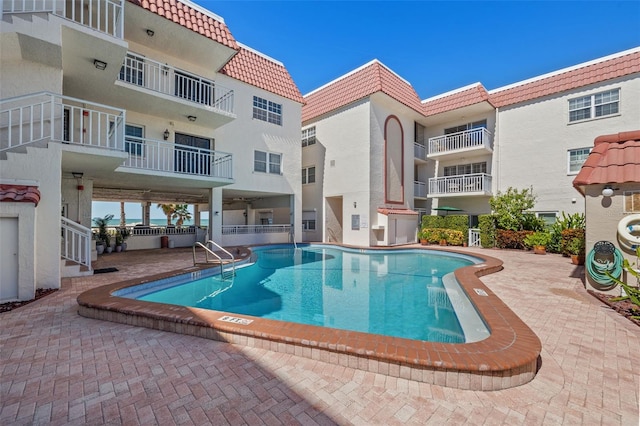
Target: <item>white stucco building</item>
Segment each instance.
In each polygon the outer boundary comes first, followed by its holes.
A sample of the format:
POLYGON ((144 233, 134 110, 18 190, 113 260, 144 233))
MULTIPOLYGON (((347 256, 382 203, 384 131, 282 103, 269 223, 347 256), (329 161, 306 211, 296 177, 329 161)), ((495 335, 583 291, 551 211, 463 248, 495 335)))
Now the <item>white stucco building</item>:
POLYGON ((140 229, 130 238, 129 249, 161 247, 161 235, 168 234, 179 245, 189 245, 206 234, 221 245, 298 241, 301 234, 301 149, 299 139, 302 97, 283 64, 237 42, 221 17, 187 0, 172 2, 171 10, 164 10, 165 1, 118 0, 106 2, 82 0, 71 2, 45 1, 3 1, 0 31, 0 178, 2 186, 0 220, 2 266, 0 301, 32 299, 35 288, 59 288, 61 276, 83 273, 79 266, 69 267, 68 260, 90 270, 93 245, 91 240, 92 200, 138 202, 148 225, 149 208, 157 203, 182 203, 195 205, 195 222, 208 215, 209 229, 158 230, 140 229))
POLYGON ((404 221, 388 221, 395 218, 408 219, 408 213, 435 214, 442 207, 456 208, 471 216, 471 224, 475 225, 478 215, 491 212, 488 202, 491 196, 510 187, 532 189, 537 198, 534 212, 551 223, 561 213, 584 212, 584 205, 576 194, 572 182, 590 151, 596 136, 637 129, 640 117, 640 47, 488 91, 477 83, 421 101, 411 85, 380 62, 375 60, 305 95, 302 116, 302 170, 313 168, 313 181, 303 180, 303 217, 314 218, 313 226, 306 226, 303 239, 307 241, 334 241, 359 245, 390 245, 406 243, 404 221), (352 225, 353 216, 365 219, 366 227, 352 225))

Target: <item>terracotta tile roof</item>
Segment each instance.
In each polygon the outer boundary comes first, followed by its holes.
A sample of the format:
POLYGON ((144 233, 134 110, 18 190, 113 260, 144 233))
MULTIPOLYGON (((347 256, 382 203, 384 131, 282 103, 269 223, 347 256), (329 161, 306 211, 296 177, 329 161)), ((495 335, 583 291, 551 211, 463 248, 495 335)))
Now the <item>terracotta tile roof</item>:
POLYGON ((224 45, 236 50, 240 48, 224 22, 215 19, 177 0, 126 0, 129 2, 174 22, 182 26, 224 45))
POLYGON ((16 185, 10 184, 0 184, 0 202, 28 202, 33 203, 37 206, 40 200, 40 193, 37 186, 16 185))
POLYGON ((490 92, 491 102, 497 107, 506 106, 557 93, 620 77, 631 74, 640 72, 640 51, 636 49, 626 54, 601 61, 596 61, 585 64, 585 66, 569 70, 521 84, 508 87, 503 90, 499 89, 490 92))
POLYGON ((221 69, 221 73, 238 80, 263 89, 286 98, 302 103, 304 100, 298 88, 284 65, 241 45, 239 52, 221 69))
POLYGON ((361 99, 365 98, 377 92, 381 92, 422 114, 422 106, 418 95, 410 84, 398 76, 378 61, 374 61, 306 95, 302 113, 302 122, 306 121, 361 99))
POLYGON ((436 97, 423 101, 424 115, 429 116, 444 112, 487 101, 490 103, 490 97, 487 91, 481 83, 476 84, 445 95, 436 97))
POLYGON ((573 182, 573 186, 584 194, 582 186, 594 184, 640 182, 640 130, 636 130, 609 135, 599 136, 595 140, 593 149, 573 182))
POLYGON ((391 208, 378 208, 377 211, 382 214, 385 215, 395 214, 396 215, 418 215, 418 212, 409 209, 391 208))

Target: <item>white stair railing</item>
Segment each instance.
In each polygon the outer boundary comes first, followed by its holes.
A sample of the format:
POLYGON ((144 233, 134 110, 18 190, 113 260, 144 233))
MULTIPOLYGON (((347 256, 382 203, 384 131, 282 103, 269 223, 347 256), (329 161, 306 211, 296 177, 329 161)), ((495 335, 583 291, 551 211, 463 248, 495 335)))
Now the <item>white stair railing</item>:
POLYGON ((61 256, 65 259, 69 260, 88 267, 91 271, 91 252, 92 234, 91 229, 61 216, 62 240, 62 251, 61 256))

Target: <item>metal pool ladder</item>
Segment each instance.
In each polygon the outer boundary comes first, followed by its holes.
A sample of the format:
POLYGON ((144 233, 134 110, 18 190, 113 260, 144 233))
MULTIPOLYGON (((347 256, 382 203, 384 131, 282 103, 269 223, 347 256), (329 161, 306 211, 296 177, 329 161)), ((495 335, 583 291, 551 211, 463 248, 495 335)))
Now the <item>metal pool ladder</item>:
POLYGON ((221 278, 224 280, 232 278, 235 276, 235 257, 228 251, 213 241, 209 239, 206 243, 206 245, 199 242, 196 242, 193 246, 193 263, 195 267, 197 265, 196 256, 196 248, 199 247, 203 248, 205 251, 205 255, 206 263, 209 264, 209 255, 215 257, 220 264, 221 278), (225 261, 218 254, 208 247, 209 245, 216 248, 220 251, 229 256, 229 259, 227 259, 227 263, 231 262, 232 268, 230 269, 225 269, 224 267, 225 261))

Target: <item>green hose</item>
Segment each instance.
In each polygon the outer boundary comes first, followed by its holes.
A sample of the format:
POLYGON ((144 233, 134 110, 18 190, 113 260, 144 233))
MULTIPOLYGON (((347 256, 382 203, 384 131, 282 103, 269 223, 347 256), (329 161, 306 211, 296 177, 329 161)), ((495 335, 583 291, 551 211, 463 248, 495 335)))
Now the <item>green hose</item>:
POLYGON ((598 262, 595 258, 595 251, 593 248, 587 256, 586 263, 587 269, 592 279, 597 283, 601 285, 610 285, 616 283, 604 271, 608 271, 613 277, 618 278, 622 275, 623 256, 621 252, 618 248, 615 248, 613 254, 614 258, 613 262, 609 261, 602 263, 598 262))

